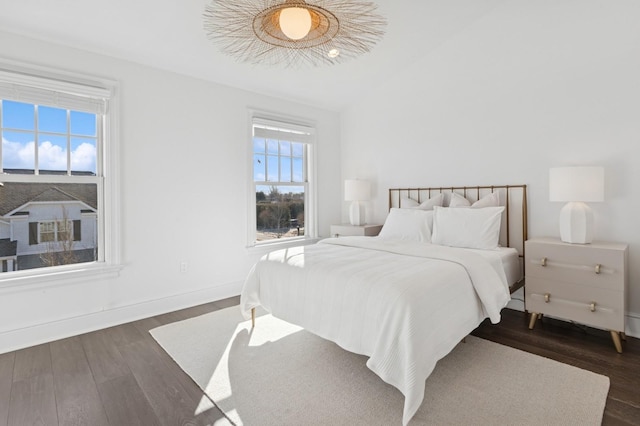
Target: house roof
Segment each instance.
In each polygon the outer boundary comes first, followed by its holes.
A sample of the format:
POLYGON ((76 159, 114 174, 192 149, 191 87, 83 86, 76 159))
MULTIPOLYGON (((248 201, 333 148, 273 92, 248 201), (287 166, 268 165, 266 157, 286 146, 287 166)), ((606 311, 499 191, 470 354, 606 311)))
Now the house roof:
POLYGON ((29 202, 50 202, 81 201, 95 209, 97 208, 97 184, 69 183, 26 183, 4 182, 3 186, 0 186, 0 215, 4 215, 29 202))

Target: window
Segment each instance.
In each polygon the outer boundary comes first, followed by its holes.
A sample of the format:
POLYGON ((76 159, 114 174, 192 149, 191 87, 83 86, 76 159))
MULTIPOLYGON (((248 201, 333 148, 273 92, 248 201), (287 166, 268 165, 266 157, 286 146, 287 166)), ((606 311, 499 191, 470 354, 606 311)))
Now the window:
POLYGON ((252 208, 250 232, 250 245, 287 240, 301 239, 315 236, 315 213, 313 209, 314 194, 312 158, 314 129, 310 127, 254 118, 252 122, 252 166, 253 180, 251 204, 252 208))
POLYGON ((71 83, 72 76, 43 76, 43 72, 38 72, 0 63, 0 134, 2 141, 0 148, 0 257, 1 264, 0 283, 17 276, 45 276, 52 272, 51 267, 72 267, 90 263, 100 269, 118 262, 118 246, 115 237, 115 196, 112 190, 115 186, 114 173, 105 174, 105 170, 115 168, 110 158, 115 152, 115 141, 110 139, 114 123, 113 84, 109 82, 71 83))
POLYGON ((68 243, 72 244, 71 241, 80 241, 80 232, 74 232, 74 228, 80 229, 81 220, 76 220, 72 221, 66 220, 68 221, 47 221, 38 223, 39 235, 38 240, 33 240, 34 244, 51 242, 68 243))

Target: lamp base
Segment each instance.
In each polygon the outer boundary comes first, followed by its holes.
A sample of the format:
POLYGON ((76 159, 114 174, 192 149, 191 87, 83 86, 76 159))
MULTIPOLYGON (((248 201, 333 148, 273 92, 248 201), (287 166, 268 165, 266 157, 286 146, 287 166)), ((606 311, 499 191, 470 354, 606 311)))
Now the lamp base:
POLYGON ((361 205, 359 201, 352 201, 350 208, 350 224, 356 226, 360 226, 365 224, 365 206, 361 205))
POLYGON ((588 244, 592 242, 593 238, 593 211, 589 206, 582 202, 568 202, 562 209, 560 215, 560 237, 563 242, 575 244, 588 244))

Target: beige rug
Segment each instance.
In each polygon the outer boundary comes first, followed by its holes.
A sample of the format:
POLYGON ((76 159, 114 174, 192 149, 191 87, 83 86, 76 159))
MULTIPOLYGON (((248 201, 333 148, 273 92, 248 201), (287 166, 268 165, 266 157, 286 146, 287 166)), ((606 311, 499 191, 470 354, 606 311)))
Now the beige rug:
MULTIPOLYGON (((398 390, 384 382, 365 366, 366 357, 347 352, 336 345, 301 329, 267 315, 258 316, 255 330, 241 316, 237 306, 150 330, 152 335, 177 363, 237 425, 401 425, 404 398, 398 390)), ((470 336, 438 364, 426 383, 425 400, 410 425, 597 425, 601 422, 609 386, 607 377, 481 339, 470 336)))

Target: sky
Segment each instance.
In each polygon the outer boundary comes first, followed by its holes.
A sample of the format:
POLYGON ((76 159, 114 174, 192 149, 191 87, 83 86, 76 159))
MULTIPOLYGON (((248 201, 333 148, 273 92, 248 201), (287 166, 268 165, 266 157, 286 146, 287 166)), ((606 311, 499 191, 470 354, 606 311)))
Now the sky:
POLYGON ((270 182, 290 183, 294 185, 285 185, 277 187, 280 193, 299 193, 304 192, 304 186, 294 184, 304 182, 304 144, 296 142, 283 141, 254 137, 253 142, 253 160, 254 180, 256 183, 267 182, 267 185, 257 185, 256 190, 269 194, 271 190, 270 182))
POLYGON ((2 112, 0 117, 2 129, 2 169, 35 169, 35 158, 36 134, 38 141, 38 164, 40 170, 67 170, 67 163, 68 141, 70 142, 71 164, 71 171, 87 171, 96 172, 96 143, 97 127, 95 114, 71 111, 67 122, 67 111, 63 109, 43 106, 38 107, 37 126, 36 124, 34 104, 25 103, 3 100, 1 104, 2 112))

